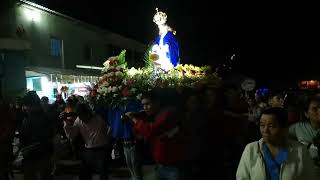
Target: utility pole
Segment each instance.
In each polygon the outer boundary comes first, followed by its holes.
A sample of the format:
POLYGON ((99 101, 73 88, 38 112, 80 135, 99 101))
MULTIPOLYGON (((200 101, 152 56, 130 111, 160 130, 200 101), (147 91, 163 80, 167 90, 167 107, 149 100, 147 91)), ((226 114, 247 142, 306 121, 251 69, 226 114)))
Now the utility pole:
POLYGON ((62 39, 61 42, 61 56, 60 54, 61 62, 61 68, 64 69, 65 69, 65 64, 64 49, 64 43, 62 39))

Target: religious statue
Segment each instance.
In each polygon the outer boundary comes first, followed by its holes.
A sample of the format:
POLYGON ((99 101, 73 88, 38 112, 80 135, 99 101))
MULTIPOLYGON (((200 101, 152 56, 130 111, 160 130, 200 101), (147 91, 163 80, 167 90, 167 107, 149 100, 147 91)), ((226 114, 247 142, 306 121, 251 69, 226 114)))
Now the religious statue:
POLYGON ((158 38, 154 41, 154 44, 151 51, 151 55, 156 55, 154 61, 154 63, 160 67, 162 69, 166 71, 172 69, 179 64, 180 59, 179 58, 179 46, 177 40, 175 36, 176 32, 169 26, 166 23, 167 19, 167 15, 163 12, 159 11, 156 7, 156 13, 153 18, 153 22, 156 23, 159 29, 159 34, 158 38))

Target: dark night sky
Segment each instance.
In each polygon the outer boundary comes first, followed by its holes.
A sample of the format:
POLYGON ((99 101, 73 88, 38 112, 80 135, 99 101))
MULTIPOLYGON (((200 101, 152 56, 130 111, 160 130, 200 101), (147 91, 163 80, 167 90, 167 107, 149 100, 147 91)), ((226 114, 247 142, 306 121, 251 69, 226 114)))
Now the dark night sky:
POLYGON ((230 2, 218 3, 200 0, 195 1, 169 0, 119 0, 109 1, 94 0, 81 2, 74 0, 37 0, 52 9, 110 30, 136 39, 145 43, 152 41, 157 35, 157 26, 151 22, 156 6, 168 14, 168 24, 177 30, 177 37, 180 41, 182 56, 182 63, 192 63, 198 65, 207 64, 212 65, 225 63, 233 53, 237 54, 234 67, 236 71, 244 73, 261 80, 269 79, 280 80, 315 77, 320 78, 319 63, 320 58, 319 51, 319 24, 320 13, 314 4, 274 4, 263 2, 256 4, 243 4, 230 2))

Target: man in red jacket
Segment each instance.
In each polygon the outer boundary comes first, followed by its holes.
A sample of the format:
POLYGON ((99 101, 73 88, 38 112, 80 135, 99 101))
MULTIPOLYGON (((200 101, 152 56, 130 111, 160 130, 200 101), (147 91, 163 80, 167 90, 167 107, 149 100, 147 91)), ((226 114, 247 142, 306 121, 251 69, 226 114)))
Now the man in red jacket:
POLYGON ((136 134, 144 136, 150 142, 151 146, 152 156, 157 165, 156 172, 156 180, 179 180, 179 170, 178 165, 180 161, 182 156, 182 152, 180 138, 178 138, 179 130, 179 117, 181 117, 174 108, 165 108, 161 106, 160 99, 156 92, 150 92, 145 94, 142 98, 141 102, 143 106, 145 112, 145 116, 137 116, 137 113, 130 112, 125 114, 132 120, 133 124, 133 129, 136 134))

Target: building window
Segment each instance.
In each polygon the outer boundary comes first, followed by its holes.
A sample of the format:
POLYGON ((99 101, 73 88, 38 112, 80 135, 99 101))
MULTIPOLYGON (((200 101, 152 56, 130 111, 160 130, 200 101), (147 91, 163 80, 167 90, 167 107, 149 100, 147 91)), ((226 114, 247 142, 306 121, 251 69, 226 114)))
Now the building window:
POLYGON ((34 78, 32 79, 33 89, 35 91, 42 91, 42 89, 41 78, 34 78))
POLYGON ((50 42, 50 55, 56 57, 60 57, 62 53, 62 40, 61 40, 57 38, 51 37, 50 42))

